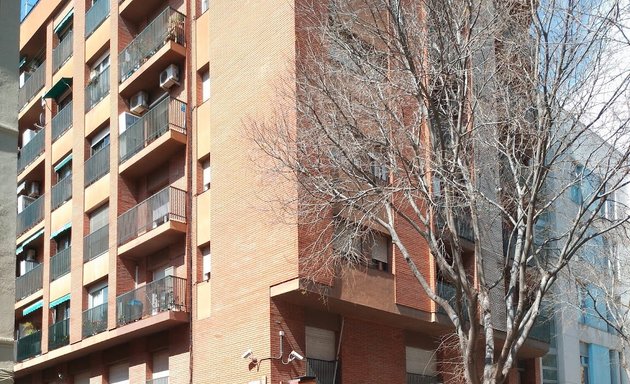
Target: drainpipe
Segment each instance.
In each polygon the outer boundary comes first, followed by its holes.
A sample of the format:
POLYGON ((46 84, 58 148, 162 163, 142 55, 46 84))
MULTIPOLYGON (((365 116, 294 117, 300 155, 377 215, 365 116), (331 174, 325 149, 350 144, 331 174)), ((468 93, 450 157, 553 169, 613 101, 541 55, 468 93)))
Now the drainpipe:
POLYGON ((339 362, 340 350, 343 333, 345 322, 345 317, 342 317, 342 320, 337 349, 334 374, 332 384, 336 384, 336 380, 337 376, 339 362))

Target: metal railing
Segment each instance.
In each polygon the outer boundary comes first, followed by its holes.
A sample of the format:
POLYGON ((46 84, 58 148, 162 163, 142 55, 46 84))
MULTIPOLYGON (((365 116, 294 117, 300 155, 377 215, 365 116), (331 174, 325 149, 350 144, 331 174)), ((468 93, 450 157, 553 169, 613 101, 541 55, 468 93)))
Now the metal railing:
POLYGON ((320 359, 307 358, 306 371, 306 376, 312 376, 316 377, 317 383, 320 384, 337 384, 341 382, 339 373, 340 371, 340 365, 336 360, 331 361, 319 360, 320 359), (335 370, 337 370, 336 380, 335 378, 335 370))
POLYGON ((84 168, 85 175, 84 186, 86 187, 92 184, 108 173, 110 169, 110 147, 108 143, 107 145, 102 148, 91 156, 85 163, 84 168))
POLYGON ((58 45, 54 48, 52 53, 53 59, 53 73, 59 70, 68 59, 72 56, 73 50, 73 31, 70 31, 58 45))
POLYGON ((116 317, 117 325, 120 326, 166 311, 186 311, 186 279, 172 276, 168 276, 152 282, 126 293, 121 295, 116 298, 116 317))
POLYGON ((72 175, 68 175, 59 181, 51 189, 51 195, 52 205, 51 209, 53 210, 61 206, 62 204, 71 199, 72 195, 72 175))
POLYGON ((43 88, 45 84, 45 60, 31 73, 31 75, 25 82, 23 86, 19 89, 18 94, 18 106, 20 110, 35 96, 35 94, 43 88))
POLYGON ((105 303, 89 309, 83 312, 82 319, 82 334, 83 338, 89 337, 105 331, 107 327, 108 310, 107 303, 105 303))
POLYGON ((15 284, 16 302, 42 289, 43 285, 43 264, 40 263, 31 270, 27 272, 23 275, 16 278, 15 284))
POLYGON ((170 185, 124 213, 118 217, 118 246, 122 245, 128 242, 168 221, 172 220, 184 223, 186 222, 185 212, 186 200, 186 192, 170 185))
POLYGON ((85 29, 85 38, 89 37, 104 21, 108 17, 110 13, 110 4, 109 0, 99 0, 92 5, 92 7, 86 12, 85 29))
POLYGON ((60 110, 57 113, 51 120, 52 134, 52 141, 54 142, 67 131, 72 125, 73 119, 73 105, 71 101, 60 110))
POLYGON ((18 173, 21 172, 44 152, 45 140, 45 131, 46 130, 42 129, 33 136, 29 142, 20 149, 18 159, 18 173))
POLYGON ((20 22, 22 22, 30 13, 34 7, 38 4, 39 0, 21 0, 20 3, 20 22))
POLYGON ((92 109, 95 105, 109 94, 110 88, 110 71, 108 66, 100 73, 90 80, 86 88, 85 93, 85 106, 86 112, 92 109))
POLYGON ((186 133, 186 104, 179 100, 170 98, 165 98, 146 113, 125 130, 119 137, 119 163, 121 164, 127 160, 171 129, 184 134, 186 133))
MULTIPOLYGON (((457 294, 455 286, 446 282, 438 281, 437 284, 437 295, 442 298, 448 301, 451 306, 457 311, 456 302, 456 296, 457 294)), ((468 321, 468 312, 467 314, 468 305, 465 298, 462 297, 463 305, 461 309, 463 318, 464 321, 468 321)), ((446 315, 446 311, 442 307, 438 305, 438 313, 446 315)))
POLYGON ((69 319, 64 319, 53 324, 49 327, 48 340, 48 349, 52 350, 69 344, 69 319))
POLYGON ((16 342, 17 346, 17 357, 16 355, 17 361, 21 361, 41 354, 41 331, 37 331, 18 339, 16 342))
MULTIPOLYGON (((462 209, 456 209, 455 213, 455 222, 456 230, 460 238, 462 238, 469 241, 474 242, 474 232, 471 221, 470 215, 462 209)), ((438 228, 442 228, 446 225, 444 217, 440 215, 438 216, 436 221, 438 228)))
POLYGON ((108 251, 109 245, 108 246, 109 238, 109 225, 105 225, 84 237, 84 262, 87 262, 103 254, 108 251))
POLYGON ((533 339, 547 343, 551 343, 552 329, 553 323, 552 318, 549 314, 540 312, 532 327, 528 336, 533 339))
POLYGON ((34 226, 38 223, 43 220, 44 214, 44 194, 34 201, 23 210, 17 216, 16 228, 16 232, 17 236, 19 236, 34 226))
POLYGON ((71 260, 71 247, 69 247, 60 251, 56 254, 50 258, 50 280, 51 282, 66 274, 70 272, 71 260))
POLYGON ((438 377, 419 374, 407 373, 406 376, 406 383, 409 384, 437 384, 441 381, 437 378, 438 377))
POLYGON ((166 377, 151 379, 146 381, 146 384, 168 384, 169 382, 169 378, 168 376, 166 377))
POLYGON ((127 47, 123 49, 119 55, 119 82, 121 83, 128 78, 140 68, 145 61, 156 53, 163 46, 171 40, 184 46, 185 38, 185 27, 184 29, 185 16, 169 7, 162 12, 145 27, 127 47))

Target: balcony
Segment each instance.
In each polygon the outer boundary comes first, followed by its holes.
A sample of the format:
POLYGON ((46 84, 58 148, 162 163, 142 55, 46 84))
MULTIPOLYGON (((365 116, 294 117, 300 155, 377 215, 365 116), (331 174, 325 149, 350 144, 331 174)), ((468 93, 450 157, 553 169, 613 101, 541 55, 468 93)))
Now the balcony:
POLYGON ((18 94, 18 107, 20 110, 23 109, 36 94, 39 91, 44 87, 45 83, 45 62, 42 62, 31 74, 31 75, 25 82, 23 86, 19 89, 18 94))
POLYGON ((171 98, 165 98, 152 108, 124 131, 119 135, 119 161, 122 174, 131 174, 139 172, 146 172, 148 168, 158 165, 186 144, 186 104, 179 100, 171 98), (144 152, 128 164, 121 166, 140 152, 144 152))
MULTIPOLYGON (((442 298, 448 301, 451 306, 456 310, 456 298, 457 296, 456 287, 449 283, 441 281, 437 281, 437 295, 442 298)), ((467 303, 464 298, 463 301, 464 301, 462 310, 463 320, 468 322, 467 307, 467 303)), ((438 305, 437 312, 441 314, 446 315, 446 311, 442 307, 438 305)))
POLYGON ((437 384, 441 381, 437 378, 438 377, 419 374, 406 373, 406 383, 409 384, 437 384))
POLYGON ((121 94, 128 95, 133 94, 136 89, 129 89, 127 84, 122 84, 130 78, 138 71, 145 72, 150 66, 156 73, 147 74, 147 79, 158 79, 157 74, 169 64, 185 57, 185 16, 171 8, 167 8, 162 12, 145 27, 127 47, 123 49, 119 55, 119 83, 121 83, 121 94))
POLYGON ((109 235, 109 227, 110 226, 106 225, 98 229, 88 235, 84 237, 84 262, 87 262, 103 254, 108 251, 109 235))
POLYGON ((73 114, 72 106, 72 102, 70 102, 62 108, 51 120, 52 132, 52 141, 54 142, 60 137, 67 131, 69 130, 72 125, 72 112, 73 114))
MULTIPOLYGON (((460 238, 474 243, 474 232, 471 221, 470 215, 459 208, 455 214, 455 224, 457 232, 460 238)), ((438 229, 446 227, 445 221, 442 216, 438 216, 436 221, 438 229)))
POLYGON ((107 320, 108 314, 107 307, 107 303, 105 303, 89 309, 83 312, 82 319, 83 320, 82 327, 82 333, 83 339, 97 334, 103 332, 107 329, 107 320))
POLYGON ((51 282, 61 277, 70 272, 71 260, 71 247, 69 247, 60 251, 55 255, 50 258, 50 280, 51 282))
POLYGON ((44 196, 40 196, 17 215, 16 230, 16 234, 18 237, 36 225, 43 220, 44 214, 44 196))
POLYGON ((37 331, 32 333, 17 340, 16 345, 17 343, 17 361, 22 361, 35 356, 41 354, 41 331, 37 331))
POLYGON ((52 210, 54 210, 62 205, 62 204, 71 199, 72 195, 72 175, 68 175, 61 180, 51 188, 52 210))
POLYGON ((117 326, 121 326, 168 311, 187 311, 186 304, 186 279, 172 276, 167 276, 159 280, 154 281, 136 289, 121 295, 116 298, 116 318, 117 326))
POLYGON ((318 384, 337 384, 341 382, 340 375, 340 364, 336 361, 328 361, 315 359, 311 358, 307 358, 306 371, 306 376, 312 376, 316 377, 318 384), (335 371, 337 373, 335 376, 335 371))
POLYGON ((73 51, 73 33, 71 30, 66 37, 54 48, 52 53, 53 59, 53 73, 57 72, 63 65, 72 55, 73 51))
POLYGON ((186 213, 186 192, 172 186, 168 186, 118 217, 118 237, 119 255, 129 253, 128 256, 133 256, 137 253, 145 255, 163 248, 185 233, 186 213), (121 246, 131 242, 125 249, 121 246))
POLYGON ((534 324, 529 333, 529 338, 547 343, 551 343, 551 338, 554 332, 553 333, 552 327, 554 327, 553 319, 553 315, 550 315, 541 311, 538 316, 534 324))
POLYGON ((149 380, 146 381, 146 384, 168 384, 169 382, 169 377, 167 376, 168 377, 157 378, 149 380))
POLYGON ((91 185, 97 181, 102 177, 109 173, 110 167, 110 148, 109 144, 97 151, 85 162, 84 169, 85 174, 84 177, 84 186, 87 187, 91 185))
POLYGON ((86 112, 90 110, 99 102, 109 94, 110 88, 110 74, 109 67, 108 67, 89 81, 85 91, 85 106, 86 112))
POLYGON ((56 349, 69 344, 69 319, 64 319, 53 324, 49 327, 48 338, 48 346, 49 350, 56 349))
POLYGON ((23 299, 38 291, 42 289, 43 285, 43 264, 39 264, 31 270, 27 272, 23 275, 16 278, 15 285, 16 301, 23 299))
POLYGON ((108 17, 110 13, 110 4, 109 0, 97 0, 92 6, 86 13, 85 28, 85 38, 89 37, 104 21, 108 17))
POLYGON ((21 148, 19 152, 18 163, 18 173, 21 173, 26 167, 32 163, 44 152, 45 140, 45 130, 41 129, 36 133, 28 143, 21 148))

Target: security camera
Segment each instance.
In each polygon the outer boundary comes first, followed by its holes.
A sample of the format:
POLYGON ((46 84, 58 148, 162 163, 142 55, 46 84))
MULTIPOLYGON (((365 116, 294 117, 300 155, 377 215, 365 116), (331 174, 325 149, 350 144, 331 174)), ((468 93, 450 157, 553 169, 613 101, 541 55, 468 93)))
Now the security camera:
POLYGON ((304 360, 304 357, 295 351, 293 351, 289 354, 288 361, 292 361, 295 359, 297 359, 301 361, 304 360))
POLYGON ((247 350, 243 353, 242 358, 245 359, 252 358, 250 357, 254 354, 253 353, 251 348, 247 350))

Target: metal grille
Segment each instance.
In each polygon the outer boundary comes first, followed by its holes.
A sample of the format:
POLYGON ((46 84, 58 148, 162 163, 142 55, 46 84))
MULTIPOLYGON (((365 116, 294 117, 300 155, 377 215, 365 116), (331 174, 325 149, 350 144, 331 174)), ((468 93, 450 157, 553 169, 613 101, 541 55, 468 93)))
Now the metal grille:
POLYGON ((72 56, 73 50, 73 31, 70 31, 59 44, 55 48, 52 53, 53 59, 53 73, 60 69, 67 60, 72 56))
POLYGON ((55 255, 51 257, 50 262, 50 281, 53 281, 66 274, 70 272, 71 260, 71 247, 69 247, 60 251, 55 255))
POLYGON ((69 102, 63 109, 59 110, 57 114, 51 119, 52 133, 52 141, 54 142, 64 133, 72 126, 72 113, 73 111, 72 102, 69 102))

